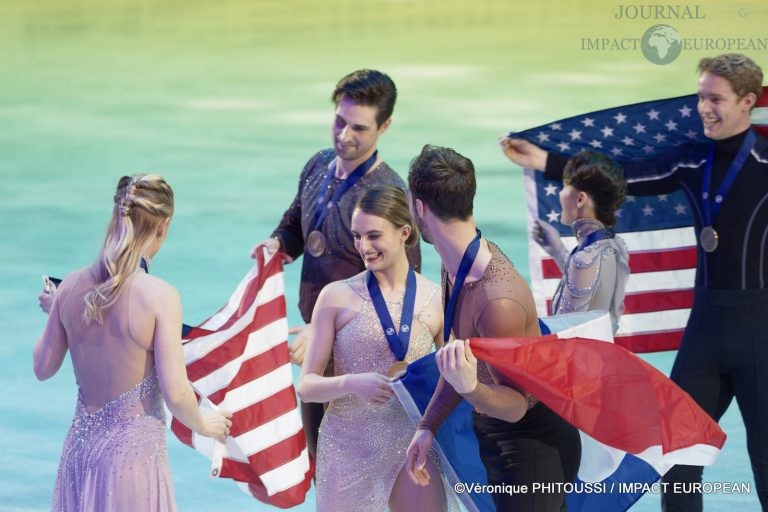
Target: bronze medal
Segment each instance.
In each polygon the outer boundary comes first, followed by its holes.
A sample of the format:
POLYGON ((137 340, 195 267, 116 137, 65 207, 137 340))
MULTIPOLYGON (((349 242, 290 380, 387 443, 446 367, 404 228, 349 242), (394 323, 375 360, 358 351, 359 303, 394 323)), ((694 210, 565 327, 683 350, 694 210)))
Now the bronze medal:
POLYGON ((705 252, 710 253, 714 252, 718 246, 718 235, 712 226, 705 226, 701 231, 699 235, 699 241, 702 248, 705 252))
POLYGON ((389 368, 387 372, 387 376, 391 378, 407 369, 408 363, 404 361, 398 361, 389 368))
POLYGON ((326 247, 326 241, 324 235, 318 230, 313 230, 309 235, 305 244, 307 252, 315 257, 319 257, 325 253, 326 247))

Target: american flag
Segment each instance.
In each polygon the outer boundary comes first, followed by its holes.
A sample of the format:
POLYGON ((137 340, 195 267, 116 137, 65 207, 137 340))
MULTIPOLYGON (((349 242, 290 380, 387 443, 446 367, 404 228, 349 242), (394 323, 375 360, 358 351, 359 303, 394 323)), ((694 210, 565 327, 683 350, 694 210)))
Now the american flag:
POLYGON ((211 476, 234 479, 247 492, 260 501, 282 508, 288 508, 303 502, 313 475, 293 385, 287 342, 288 332, 282 263, 279 257, 260 250, 256 265, 243 279, 225 306, 198 327, 186 329, 183 335, 187 373, 203 409, 219 408, 233 412, 231 433, 225 445, 195 433, 168 414, 170 428, 181 441, 212 460, 211 476))
MULTIPOLYGON (((618 212, 618 221, 615 229, 625 241, 630 252, 631 275, 627 284, 624 314, 620 320, 615 342, 634 352, 650 352, 677 349, 692 305, 696 260, 696 242, 689 204, 683 191, 670 194, 651 196, 628 196, 618 212)), ((641 103, 609 109, 568 118, 510 135, 528 140, 548 151, 570 156, 587 149, 607 154, 620 163, 635 163, 654 159, 673 147, 688 143, 707 142, 696 108, 697 95, 641 103)), ((529 230, 537 217, 559 230, 567 249, 576 246, 575 238, 569 227, 560 224, 559 181, 544 180, 542 173, 526 170, 525 177, 529 230)), ((540 317, 548 314, 551 300, 561 276, 557 264, 529 237, 529 264, 534 295, 540 317)), ((762 134, 768 135, 768 86, 752 113, 753 127, 762 134)))

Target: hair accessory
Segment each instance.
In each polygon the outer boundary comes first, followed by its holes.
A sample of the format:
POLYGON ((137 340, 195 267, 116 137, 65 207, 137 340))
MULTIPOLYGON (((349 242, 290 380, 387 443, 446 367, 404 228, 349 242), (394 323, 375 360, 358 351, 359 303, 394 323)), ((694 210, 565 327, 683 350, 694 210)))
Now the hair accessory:
POLYGON ((115 201, 118 205, 119 212, 121 216, 129 216, 131 208, 135 199, 136 188, 133 179, 131 180, 123 189, 123 194, 119 194, 115 196, 115 201))

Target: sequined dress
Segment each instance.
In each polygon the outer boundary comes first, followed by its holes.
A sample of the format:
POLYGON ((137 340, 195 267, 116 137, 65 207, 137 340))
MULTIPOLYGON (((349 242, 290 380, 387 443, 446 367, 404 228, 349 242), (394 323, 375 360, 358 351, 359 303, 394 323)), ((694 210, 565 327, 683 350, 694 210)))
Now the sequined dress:
MULTIPOLYGON (((320 426, 318 445, 316 478, 318 511, 381 511, 387 509, 387 503, 396 478, 405 463, 405 453, 416 430, 396 396, 383 405, 365 402, 355 395, 348 395, 330 402, 320 426)), ((352 287, 365 299, 361 309, 354 318, 337 332, 333 347, 334 361, 334 375, 373 372, 384 374, 396 360, 390 349, 368 293, 352 287)), ((417 312, 413 324, 420 324, 420 328, 413 330, 405 360, 410 363, 429 353, 433 343, 433 338, 417 312)), ((387 302, 390 314, 398 326, 402 307, 401 302, 387 302)), ((427 303, 435 296, 434 290, 427 303)))
POLYGON ((76 511, 85 512, 114 511, 176 511, 171 473, 168 464, 166 448, 165 417, 157 374, 153 368, 137 385, 112 399, 95 412, 88 412, 81 393, 78 394, 75 416, 65 439, 51 507, 53 511, 76 511))

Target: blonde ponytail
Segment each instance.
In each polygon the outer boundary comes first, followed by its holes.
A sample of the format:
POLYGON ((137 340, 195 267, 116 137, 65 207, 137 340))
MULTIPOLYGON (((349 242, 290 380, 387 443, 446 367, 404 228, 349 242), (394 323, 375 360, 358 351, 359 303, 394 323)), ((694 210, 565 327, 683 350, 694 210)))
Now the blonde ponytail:
POLYGON ((137 174, 130 176, 124 176, 119 180, 114 199, 114 206, 112 216, 100 254, 91 269, 96 285, 84 298, 83 321, 87 324, 94 320, 101 324, 103 320, 103 312, 115 303, 123 289, 125 283, 138 269, 142 257, 151 243, 161 223, 172 216, 174 200, 172 190, 162 177, 156 175, 137 174))

